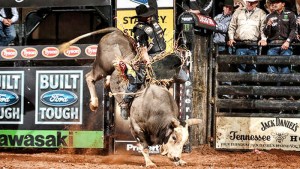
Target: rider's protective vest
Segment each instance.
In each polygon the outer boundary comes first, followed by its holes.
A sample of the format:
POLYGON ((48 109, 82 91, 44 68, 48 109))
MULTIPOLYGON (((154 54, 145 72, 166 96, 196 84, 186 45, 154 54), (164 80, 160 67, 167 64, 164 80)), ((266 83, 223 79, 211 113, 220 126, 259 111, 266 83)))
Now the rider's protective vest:
POLYGON ((151 24, 153 25, 149 25, 141 22, 134 26, 133 31, 134 33, 136 29, 138 29, 143 30, 148 36, 148 52, 149 54, 153 54, 164 51, 166 48, 166 43, 164 37, 164 33, 160 25, 159 25, 156 21, 151 24))

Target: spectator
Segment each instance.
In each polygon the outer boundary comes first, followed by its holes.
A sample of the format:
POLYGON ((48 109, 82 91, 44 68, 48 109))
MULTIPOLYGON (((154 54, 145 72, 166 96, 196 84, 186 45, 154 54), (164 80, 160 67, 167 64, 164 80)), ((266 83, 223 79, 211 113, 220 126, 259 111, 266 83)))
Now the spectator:
MULTIPOLYGON (((142 4, 136 7, 136 12, 137 16, 133 17, 138 19, 138 23, 134 26, 133 30, 135 39, 137 43, 138 50, 142 58, 141 61, 142 62, 150 63, 151 58, 157 54, 165 51, 166 47, 166 43, 164 37, 163 31, 161 27, 158 23, 158 9, 156 0, 148 0, 149 8, 142 4)), ((133 71, 131 68, 130 74, 127 70, 127 75, 129 83, 125 92, 128 93, 133 93, 137 91, 144 82, 146 74, 145 68, 145 64, 138 64, 134 66, 133 71)), ((126 95, 123 99, 123 103, 121 105, 121 116, 124 120, 128 119, 129 104, 133 101, 134 96, 130 95, 126 95)))
POLYGON ((196 14, 209 15, 210 11, 211 12, 213 5, 213 0, 183 0, 182 2, 182 6, 185 11, 190 12, 196 14))
MULTIPOLYGON (((300 0, 295 0, 295 4, 292 8, 292 9, 295 13, 297 16, 297 21, 296 19, 297 27, 297 41, 300 42, 300 0)), ((300 49, 297 49, 298 53, 296 54, 299 54, 300 53, 299 50, 300 49)))
MULTIPOLYGON (((230 23, 228 33, 229 38, 228 45, 230 46, 234 46, 236 42, 239 42, 247 44, 257 43, 259 45, 266 46, 267 44, 265 35, 263 33, 263 28, 265 27, 265 23, 266 13, 261 9, 257 7, 258 3, 258 0, 246 0, 246 8, 239 9, 234 12, 230 23)), ((242 45, 236 47, 236 55, 242 56, 245 55, 257 55, 257 46, 242 45)), ((238 66, 238 71, 241 73, 249 72, 253 73, 257 73, 256 69, 256 65, 250 65, 242 64, 238 66)))
POLYGON ((15 28, 13 24, 18 21, 19 17, 19 16, 18 12, 16 8, 1 8, 0 11, 0 22, 1 20, 0 29, 0 46, 8 46, 11 42, 13 40, 16 38, 16 32, 15 28))
POLYGON ((264 6, 265 6, 265 8, 268 12, 269 15, 271 13, 274 12, 274 5, 270 3, 270 0, 266 0, 266 2, 264 6))
MULTIPOLYGON (((216 22, 217 23, 216 30, 213 35, 213 42, 217 44, 220 43, 226 43, 228 28, 230 21, 232 17, 233 7, 233 0, 225 0, 223 6, 223 11, 222 13, 217 15, 214 19, 216 22)), ((219 45, 218 52, 221 53, 227 53, 226 49, 226 45, 219 45)), ((229 53, 231 53, 230 51, 229 53)))
POLYGON ((236 9, 236 10, 244 8, 246 6, 244 0, 234 0, 234 9, 236 9))
MULTIPOLYGON (((270 0, 271 4, 275 7, 274 8, 275 11, 267 16, 266 20, 267 24, 264 30, 265 35, 268 37, 269 44, 277 44, 280 46, 270 46, 269 51, 268 49, 267 55, 281 55, 288 56, 292 55, 292 48, 290 45, 292 41, 296 38, 296 18, 294 12, 285 9, 285 0, 270 0)), ((288 65, 278 65, 280 66, 269 65, 268 68, 268 73, 290 73, 290 70, 288 65)))

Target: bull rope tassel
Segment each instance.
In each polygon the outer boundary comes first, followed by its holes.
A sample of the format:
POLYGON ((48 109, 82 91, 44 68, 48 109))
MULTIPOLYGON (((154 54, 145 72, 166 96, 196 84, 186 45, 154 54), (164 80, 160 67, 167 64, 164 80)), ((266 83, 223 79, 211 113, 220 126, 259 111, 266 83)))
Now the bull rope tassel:
POLYGON ((144 93, 144 89, 143 91, 132 93, 119 92, 115 93, 109 92, 109 97, 111 97, 115 95, 136 95, 144 93))

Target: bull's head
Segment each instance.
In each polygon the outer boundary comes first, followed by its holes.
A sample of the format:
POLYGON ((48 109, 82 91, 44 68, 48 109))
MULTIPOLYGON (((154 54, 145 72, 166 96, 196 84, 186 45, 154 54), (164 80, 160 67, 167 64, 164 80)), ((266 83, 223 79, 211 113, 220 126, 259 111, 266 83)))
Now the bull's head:
POLYGON ((181 159, 182 150, 184 145, 188 140, 189 135, 188 130, 188 126, 189 126, 202 123, 200 119, 187 119, 184 123, 180 124, 180 123, 177 119, 173 118, 171 124, 173 128, 173 130, 170 129, 169 132, 167 132, 168 139, 163 143, 161 148, 162 148, 161 154, 163 155, 167 155, 167 157, 173 161, 174 161, 175 165, 184 165, 187 163, 181 159))

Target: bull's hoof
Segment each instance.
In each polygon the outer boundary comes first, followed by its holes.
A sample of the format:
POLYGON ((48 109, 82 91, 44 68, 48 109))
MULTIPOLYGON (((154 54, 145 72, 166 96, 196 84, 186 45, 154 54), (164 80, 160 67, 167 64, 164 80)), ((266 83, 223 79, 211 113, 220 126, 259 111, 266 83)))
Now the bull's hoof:
POLYGON ((186 161, 180 160, 178 162, 174 162, 175 165, 178 166, 184 166, 188 163, 184 162, 186 161))
POLYGON ((145 166, 148 168, 156 168, 157 167, 154 163, 150 163, 145 166))
POLYGON ((89 104, 90 110, 94 112, 96 111, 98 107, 92 105, 94 104, 90 103, 89 104))

